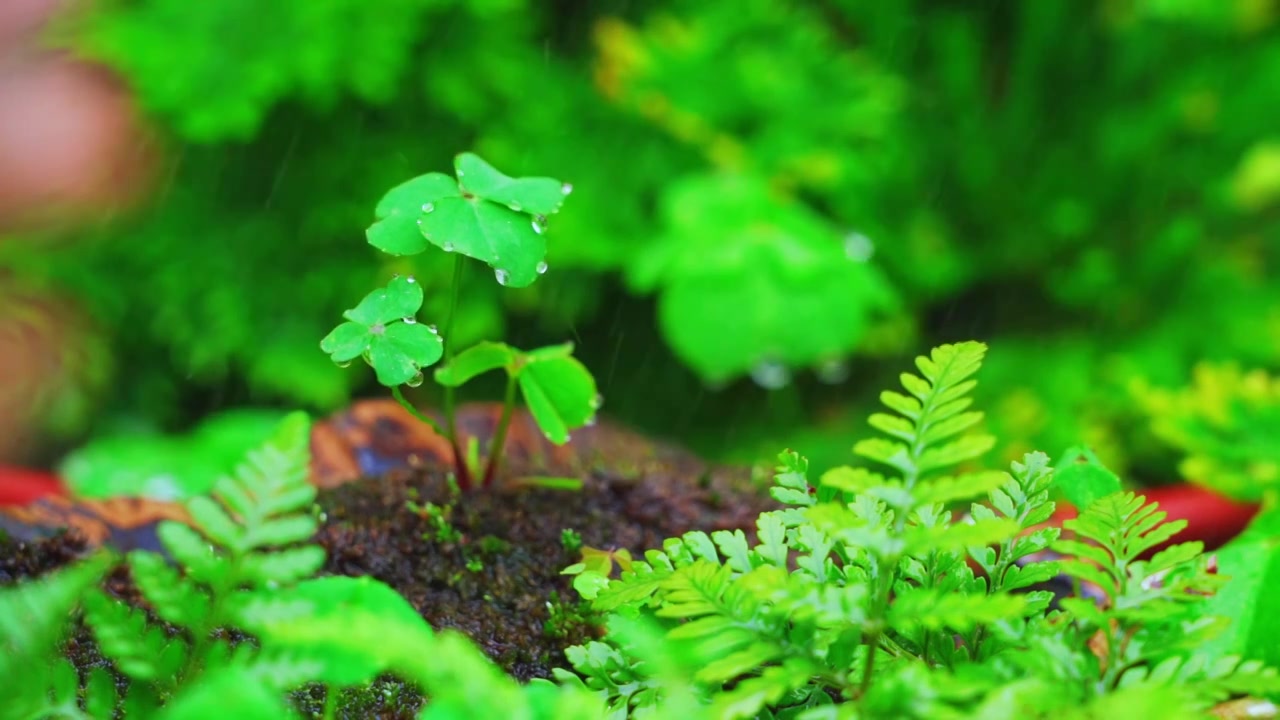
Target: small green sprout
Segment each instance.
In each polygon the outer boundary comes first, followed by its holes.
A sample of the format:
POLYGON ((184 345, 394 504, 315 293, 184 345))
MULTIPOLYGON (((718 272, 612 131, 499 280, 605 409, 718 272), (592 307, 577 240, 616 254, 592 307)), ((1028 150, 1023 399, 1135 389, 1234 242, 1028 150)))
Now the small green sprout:
POLYGON ((561 543, 564 549, 571 554, 578 552, 583 546, 583 541, 581 535, 577 531, 570 528, 564 528, 561 534, 561 543))
POLYGON ((488 264, 500 285, 516 288, 529 286, 547 270, 545 233, 548 216, 557 213, 573 187, 550 177, 511 178, 472 153, 455 156, 455 178, 432 172, 409 180, 389 190, 375 207, 375 221, 366 232, 368 242, 391 256, 417 255, 432 246, 455 255, 449 304, 442 335, 431 325, 420 325, 415 316, 423 302, 423 290, 412 277, 393 279, 386 287, 369 294, 357 307, 344 313, 345 321, 322 339, 321 347, 340 367, 362 357, 400 404, 447 439, 452 446, 456 480, 462 489, 473 487, 474 448, 462 449, 455 424, 456 388, 478 374, 503 367, 509 377, 502 419, 494 437, 481 487, 495 482, 518 385, 527 407, 546 436, 556 444, 568 443, 570 430, 592 422, 600 403, 593 377, 581 363, 571 357, 572 343, 525 352, 500 343, 484 342, 458 355, 449 339, 459 307, 461 282, 467 256, 488 264), (444 358, 445 366, 434 374, 443 389, 444 428, 415 408, 401 393, 400 385, 417 386, 423 382, 423 370, 444 358))

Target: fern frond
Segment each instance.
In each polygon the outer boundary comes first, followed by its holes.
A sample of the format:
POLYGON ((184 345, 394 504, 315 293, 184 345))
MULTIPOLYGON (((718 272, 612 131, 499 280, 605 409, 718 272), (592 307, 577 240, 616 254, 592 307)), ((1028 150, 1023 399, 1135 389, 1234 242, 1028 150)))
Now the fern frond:
POLYGON ((994 446, 994 439, 984 435, 968 436, 942 443, 968 430, 981 421, 983 413, 967 410, 971 402, 966 396, 977 384, 969 378, 980 368, 986 349, 984 344, 971 341, 937 346, 928 357, 918 357, 916 363, 921 375, 903 373, 900 380, 910 396, 886 390, 881 396, 882 404, 900 414, 875 413, 869 419, 869 424, 896 440, 872 438, 861 441, 853 448, 856 454, 897 469, 909 490, 925 474, 975 458, 994 446))
POLYGON ((914 588, 898 594, 890 608, 889 619, 893 627, 908 630, 919 628, 937 631, 946 629, 958 632, 967 632, 979 625, 986 625, 1022 616, 1028 602, 1027 597, 1012 594, 998 595, 986 595, 957 593, 928 588, 914 588))
POLYGON ((115 556, 105 549, 87 559, 45 575, 39 579, 0 589, 0 677, 11 679, 24 676, 24 672, 40 664, 52 653, 67 630, 67 617, 87 589, 98 583, 115 561, 115 556))
POLYGON ((118 669, 127 676, 136 680, 165 680, 173 677, 187 657, 186 644, 179 638, 170 639, 161 627, 150 622, 144 613, 108 596, 100 590, 95 589, 84 597, 83 604, 86 620, 103 655, 112 660, 118 669))
POLYGON ((1179 520, 1163 523, 1167 513, 1159 511, 1156 504, 1146 504, 1146 498, 1131 492, 1120 492, 1103 497, 1084 510, 1078 517, 1064 521, 1063 527, 1095 543, 1104 550, 1118 563, 1130 562, 1146 551, 1164 542, 1185 529, 1187 521, 1179 520))
MULTIPOLYGON (((157 531, 166 550, 186 569, 186 578, 209 586, 216 595, 240 588, 254 589, 287 586, 313 574, 324 564, 324 552, 317 546, 290 547, 313 537, 318 523, 310 511, 317 489, 307 481, 309 461, 309 421, 304 413, 293 413, 283 420, 272 437, 248 454, 231 475, 218 480, 210 496, 193 497, 187 504, 195 529, 176 522, 163 522, 157 531)), ((181 622, 173 615, 189 602, 198 602, 195 589, 165 588, 171 580, 152 558, 135 560, 157 579, 142 590, 155 592, 147 598, 171 614, 170 621, 181 622)))

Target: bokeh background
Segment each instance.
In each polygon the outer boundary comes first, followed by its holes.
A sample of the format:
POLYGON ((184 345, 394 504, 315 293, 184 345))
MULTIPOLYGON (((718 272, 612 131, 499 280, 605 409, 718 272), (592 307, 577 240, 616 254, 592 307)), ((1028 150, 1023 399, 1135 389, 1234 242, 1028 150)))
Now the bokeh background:
MULTIPOLYGON (((932 344, 977 338, 991 346, 977 393, 1004 460, 1036 448, 1054 455, 1082 443, 1130 481, 1154 484, 1190 477, 1245 496, 1280 477, 1280 386, 1263 374, 1280 366, 1280 124, 1280 5, 1270 0, 909 0, 879 4, 849 0, 330 0, 323 2, 112 0, 83 5, 47 28, 46 42, 108 69, 128 87, 152 130, 156 171, 143 203, 87 224, 21 231, 33 242, 3 244, 6 320, 35 334, 57 322, 59 373, 34 391, 33 438, 22 461, 56 466, 77 449, 190 432, 212 414, 245 409, 335 411, 356 397, 385 394, 366 367, 336 368, 317 346, 344 310, 395 272, 415 272, 429 291, 421 319, 443 316, 450 263, 442 253, 390 260, 364 241, 376 200, 390 187, 425 171, 451 172, 453 155, 472 150, 510 175, 553 175, 575 189, 548 229, 550 271, 529 289, 500 288, 479 266, 467 278, 454 340, 502 339, 521 347, 572 340, 600 383, 607 415, 722 461, 767 462, 786 446, 805 452, 819 468, 847 461, 880 391, 932 344)), ((480 384, 465 397, 498 397, 498 388, 480 384)), ((428 382, 412 396, 429 405, 437 392, 428 382)))

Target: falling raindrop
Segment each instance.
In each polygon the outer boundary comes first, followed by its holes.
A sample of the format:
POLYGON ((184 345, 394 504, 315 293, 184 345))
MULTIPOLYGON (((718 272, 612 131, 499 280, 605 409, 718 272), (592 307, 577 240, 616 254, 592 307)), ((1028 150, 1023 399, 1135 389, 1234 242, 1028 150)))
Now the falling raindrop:
POLYGON ((425 213, 429 213, 433 212, 435 208, 433 203, 428 202, 422 205, 421 210, 425 213))
POLYGON ((506 270, 500 268, 495 270, 495 275, 497 282, 501 285, 505 286, 509 279, 509 272, 506 270))
POLYGON ((454 243, 446 241, 441 247, 443 251, 448 252, 453 252, 455 248, 454 243))
POLYGON ((788 385, 791 379, 790 370, 780 362, 769 360, 759 362, 751 371, 751 377, 756 384, 765 389, 774 390, 780 389, 788 385))
POLYGON ((536 266, 536 272, 539 274, 545 274, 548 269, 548 264, 544 261, 540 261, 536 266))
POLYGON ((422 385, 425 379, 424 375, 420 370, 412 377, 405 381, 405 384, 410 387, 418 387, 422 385))
POLYGON ((407 317, 402 318, 402 323, 410 325, 418 323, 415 318, 410 316, 405 316, 407 317))
POLYGON ((569 195, 573 190, 573 185, 567 182, 562 184, 561 189, 562 194, 569 195))
POLYGON ((848 363, 842 358, 831 358, 822 361, 816 369, 817 378, 822 382, 826 384, 840 384, 847 380, 850 374, 850 369, 848 363))
POLYGON ((870 260, 874 254, 875 250, 874 244, 867 236, 855 231, 846 235, 844 243, 845 254, 851 260, 858 262, 866 262, 870 260))

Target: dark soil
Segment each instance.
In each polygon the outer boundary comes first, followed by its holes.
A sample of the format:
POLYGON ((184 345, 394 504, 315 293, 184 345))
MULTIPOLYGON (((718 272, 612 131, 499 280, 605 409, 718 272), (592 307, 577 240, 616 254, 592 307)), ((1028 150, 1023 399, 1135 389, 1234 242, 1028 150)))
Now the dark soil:
MULTIPOLYGON (((582 489, 566 490, 510 486, 457 494, 438 470, 402 470, 320 491, 318 502, 326 514, 315 539, 329 554, 323 573, 373 577, 400 591, 434 628, 456 628, 470 636, 498 665, 519 680, 550 677, 553 667, 567 667, 562 649, 589 640, 598 632, 561 569, 581 559, 563 545, 563 531, 572 530, 586 547, 606 549, 626 548, 636 555, 688 530, 742 529, 751 534, 757 514, 775 506, 743 470, 711 470, 687 456, 664 456, 661 462, 639 464, 625 460, 612 470, 606 453, 581 472, 582 489)), ((33 543, 0 542, 0 584, 41 575, 81 555, 87 546, 71 532, 33 543)), ((370 693, 345 693, 343 715, 350 717, 413 717, 422 699, 384 680, 370 693)), ((66 649, 81 669, 103 663, 86 629, 78 625, 66 649)), ((109 591, 137 606, 144 605, 122 567, 109 581, 109 591)), ((319 712, 324 700, 323 690, 309 689, 296 695, 301 710, 319 712)))

